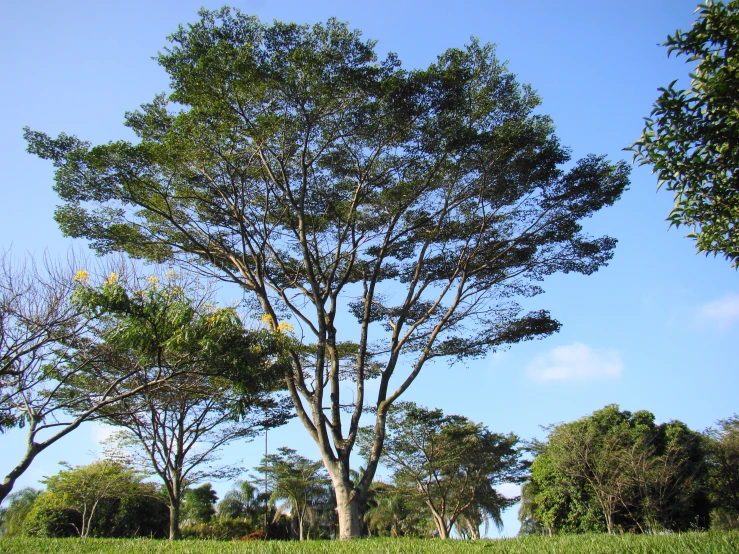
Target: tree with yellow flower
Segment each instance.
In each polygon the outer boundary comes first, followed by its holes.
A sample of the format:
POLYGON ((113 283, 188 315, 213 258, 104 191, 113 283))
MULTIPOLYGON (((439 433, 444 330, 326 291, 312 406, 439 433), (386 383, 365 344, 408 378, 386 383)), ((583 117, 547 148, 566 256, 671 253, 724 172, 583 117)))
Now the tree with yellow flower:
MULTIPOLYGON (((212 478, 220 479, 235 476, 236 469, 218 464, 217 451, 231 441, 250 438, 267 428, 282 424, 290 415, 289 405, 276 392, 287 362, 283 358, 287 327, 274 331, 265 328, 248 331, 234 308, 213 306, 210 293, 188 278, 116 276, 97 286, 85 285, 78 288, 75 299, 98 316, 96 330, 103 347, 109 350, 107 371, 117 375, 134 374, 135 378, 122 385, 122 389, 137 388, 139 383, 154 383, 99 411, 98 418, 119 428, 115 443, 126 452, 137 466, 158 476, 164 485, 170 509, 170 539, 180 539, 180 510, 184 491, 189 485, 212 478)), ((70 393, 84 396, 93 382, 77 378, 69 384, 70 393)))
MULTIPOLYGON (((0 456, 0 470, 5 475, 0 485, 0 502, 12 491, 16 481, 31 465, 38 454, 76 430, 82 423, 98 418, 102 409, 134 393, 148 384, 140 381, 134 382, 134 374, 119 375, 111 373, 107 364, 111 353, 94 333, 96 315, 75 300, 76 291, 89 285, 90 275, 87 270, 78 268, 86 262, 70 254, 66 261, 54 261, 46 257, 40 265, 30 258, 24 261, 14 260, 10 251, 0 255, 0 433, 12 427, 24 427, 27 437, 25 450, 18 460, 0 456), (67 385, 76 381, 91 384, 83 393, 71 393, 67 385)), ((117 281, 117 277, 108 277, 108 282, 117 281)))

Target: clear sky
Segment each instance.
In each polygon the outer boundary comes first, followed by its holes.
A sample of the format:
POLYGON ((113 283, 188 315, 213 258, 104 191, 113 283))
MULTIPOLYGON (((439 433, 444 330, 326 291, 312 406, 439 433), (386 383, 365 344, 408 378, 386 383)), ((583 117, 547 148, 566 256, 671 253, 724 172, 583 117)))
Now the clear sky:
MULTIPOLYGON (((738 411, 736 399, 739 382, 736 359, 739 324, 739 276, 726 261, 697 255, 683 228, 668 230, 665 218, 673 202, 670 192, 656 192, 656 179, 647 168, 633 168, 631 188, 617 204, 589 221, 586 228, 594 234, 608 234, 620 239, 612 263, 592 276, 560 275, 545 280, 545 294, 527 302, 527 307, 548 309, 564 326, 557 335, 451 369, 443 362, 426 367, 405 398, 485 423, 491 430, 543 438, 542 425, 576 419, 613 402, 626 410, 651 410, 660 422, 678 418, 698 431, 738 411)), ((574 0, 386 1, 360 2, 251 0, 231 4, 262 19, 312 23, 335 16, 378 41, 378 53, 396 52, 407 68, 426 66, 448 47, 463 46, 471 36, 498 44, 498 54, 522 82, 531 83, 543 99, 542 111, 552 116, 562 143, 571 147, 574 160, 592 152, 631 162, 631 154, 622 150, 638 138, 659 87, 688 76, 684 59, 669 59, 660 44, 677 28, 688 29, 694 19, 695 0, 574 0)), ((122 125, 123 115, 167 88, 167 75, 151 58, 167 44, 165 38, 181 24, 196 20, 199 7, 218 8, 221 2, 181 0, 129 0, 125 2, 27 0, 6 3, 0 23, 0 235, 0 248, 13 247, 14 253, 62 255, 73 242, 63 238, 51 216, 58 201, 52 189, 53 166, 26 154, 22 133, 23 125, 55 135, 63 131, 95 143, 132 137, 122 125)), ((36 486, 38 478, 57 472, 56 462, 88 463, 104 430, 88 424, 40 455, 16 486, 36 486)), ((286 444, 315 459, 319 456, 298 421, 270 434, 270 449, 286 444)), ((4 475, 21 455, 23 437, 15 432, 1 436, 0 474, 4 475)), ((265 445, 261 442, 230 446, 223 459, 243 459, 246 467, 256 465, 265 445)), ((505 514, 505 535, 518 532, 514 509, 505 514)))

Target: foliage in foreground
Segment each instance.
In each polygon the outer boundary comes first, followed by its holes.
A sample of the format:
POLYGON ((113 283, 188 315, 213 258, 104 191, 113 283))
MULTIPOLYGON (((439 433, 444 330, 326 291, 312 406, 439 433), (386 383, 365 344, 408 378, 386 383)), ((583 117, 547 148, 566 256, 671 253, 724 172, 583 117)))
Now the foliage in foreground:
POLYGON ((736 108, 739 88, 739 1, 719 2, 709 0, 699 6, 699 17, 688 32, 678 31, 665 42, 669 54, 684 55, 687 62, 697 62, 689 90, 675 89, 676 80, 661 90, 662 94, 656 101, 641 138, 632 148, 639 163, 651 165, 665 189, 675 192, 675 204, 668 218, 671 224, 691 226, 692 232, 688 236, 695 239, 698 251, 727 257, 734 267, 739 267, 739 236, 736 223, 739 219, 739 142, 739 113, 736 108))
POLYGON ((613 552, 624 552, 646 554, 675 554, 690 553, 732 554, 739 551, 739 531, 657 535, 563 535, 551 537, 533 536, 511 539, 471 541, 449 541, 410 539, 363 539, 352 541, 309 541, 299 542, 277 541, 177 541, 173 542, 142 539, 89 539, 85 541, 70 539, 0 539, 0 554, 57 554, 61 552, 72 554, 119 554, 123 552, 134 554, 170 553, 174 554, 287 553, 335 553, 339 554, 380 553, 468 553, 478 552, 508 554, 528 553, 557 554, 567 553, 580 554, 609 554, 613 552))

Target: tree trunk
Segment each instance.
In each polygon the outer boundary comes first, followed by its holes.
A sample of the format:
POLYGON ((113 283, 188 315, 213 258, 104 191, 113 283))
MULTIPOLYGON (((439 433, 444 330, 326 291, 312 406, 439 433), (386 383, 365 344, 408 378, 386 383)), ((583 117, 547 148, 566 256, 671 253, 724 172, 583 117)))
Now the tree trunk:
POLYGON ((339 538, 342 540, 360 538, 359 509, 358 502, 356 496, 350 500, 350 493, 344 488, 342 495, 336 488, 337 512, 339 523, 339 538))
POLYGON ((441 539, 448 539, 451 528, 451 524, 447 529, 447 523, 442 511, 441 513, 437 510, 431 502, 427 500, 426 504, 430 511, 435 525, 441 539))
POLYGON ((178 500, 170 503, 169 540, 177 540, 181 539, 180 518, 180 502, 178 500))
MULTIPOLYGON (((322 459, 332 481, 337 505, 336 509, 339 526, 339 538, 343 540, 360 538, 361 534, 360 515, 360 505, 362 501, 362 489, 356 489, 349 476, 349 470, 348 459, 327 461, 326 456, 322 459)), ((369 463, 365 473, 369 471, 375 472, 369 463)))
POLYGON ((20 463, 13 468, 5 477, 0 487, 0 504, 11 493, 17 480, 30 466, 37 454, 41 452, 44 447, 34 442, 33 439, 36 427, 36 421, 32 421, 29 425, 28 437, 27 440, 26 451, 20 463))
POLYGON ((613 518, 612 513, 608 512, 606 515, 607 533, 610 535, 614 534, 613 529, 613 518))

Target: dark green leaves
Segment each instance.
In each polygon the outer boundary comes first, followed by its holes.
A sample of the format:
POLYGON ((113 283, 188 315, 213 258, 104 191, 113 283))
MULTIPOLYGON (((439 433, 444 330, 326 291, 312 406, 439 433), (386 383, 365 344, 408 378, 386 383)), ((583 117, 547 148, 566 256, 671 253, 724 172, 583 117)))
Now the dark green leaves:
POLYGON ((698 251, 723 256, 739 268, 739 235, 736 230, 739 219, 739 113, 736 106, 739 101, 739 76, 737 69, 739 58, 739 1, 709 2, 700 5, 698 19, 688 32, 678 31, 665 42, 669 54, 685 55, 688 62, 698 62, 691 76, 691 86, 689 90, 677 89, 675 80, 666 88, 662 88, 641 137, 631 148, 640 164, 650 164, 659 178, 659 185, 675 192, 675 206, 667 218, 673 226, 687 225, 691 230, 688 236, 696 241, 698 251))

